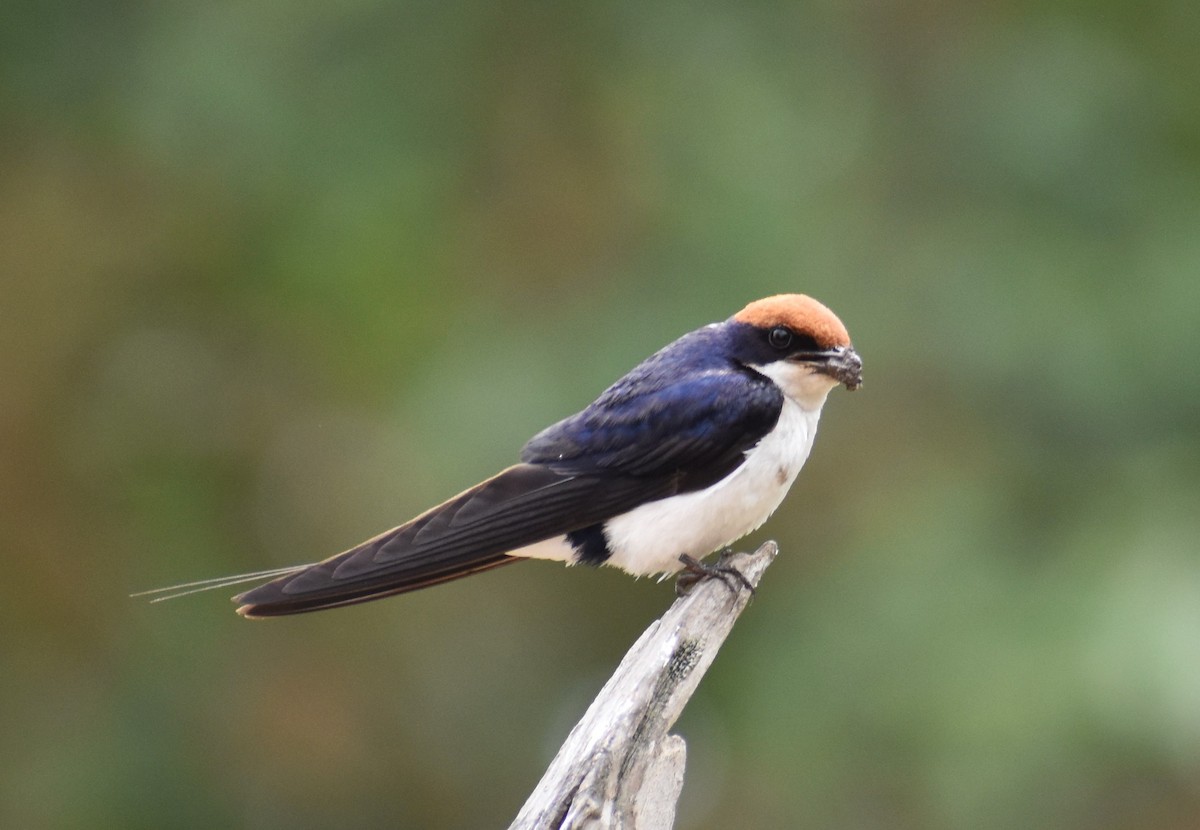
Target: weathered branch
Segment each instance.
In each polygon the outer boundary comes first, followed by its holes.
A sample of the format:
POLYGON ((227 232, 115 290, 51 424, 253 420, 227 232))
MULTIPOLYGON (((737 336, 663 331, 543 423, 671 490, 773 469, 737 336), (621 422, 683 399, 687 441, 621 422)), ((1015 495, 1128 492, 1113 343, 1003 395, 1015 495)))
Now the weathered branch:
MULTIPOLYGON (((751 597, 749 591, 735 583, 733 587, 719 579, 708 579, 695 586, 640 636, 577 725, 573 729, 509 830, 577 830, 581 828, 615 828, 619 830, 665 830, 672 826, 683 780, 687 746, 681 737, 668 734, 751 597)), ((774 542, 767 542, 752 554, 737 554, 724 562, 735 567, 755 586, 778 551, 774 542)))

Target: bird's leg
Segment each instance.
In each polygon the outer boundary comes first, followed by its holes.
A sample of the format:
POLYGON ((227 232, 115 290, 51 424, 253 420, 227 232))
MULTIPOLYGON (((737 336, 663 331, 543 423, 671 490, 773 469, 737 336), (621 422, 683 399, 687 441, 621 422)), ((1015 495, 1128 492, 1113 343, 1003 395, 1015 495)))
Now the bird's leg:
POLYGON ((756 589, 740 571, 733 567, 724 563, 728 556, 732 556, 732 550, 727 548, 720 556, 716 564, 707 564, 687 554, 681 554, 679 559, 683 564, 683 568, 676 580, 676 592, 678 596, 686 596, 694 586, 704 579, 716 578, 721 580, 735 595, 738 591, 737 582, 749 589, 752 599, 756 593, 756 589))

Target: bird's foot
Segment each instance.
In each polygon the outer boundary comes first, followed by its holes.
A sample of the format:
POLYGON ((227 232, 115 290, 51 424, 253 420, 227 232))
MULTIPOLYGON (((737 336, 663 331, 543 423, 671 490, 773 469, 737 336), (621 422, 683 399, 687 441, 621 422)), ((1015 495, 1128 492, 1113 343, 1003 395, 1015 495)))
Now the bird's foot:
POLYGON ((738 591, 738 583, 748 589, 752 599, 756 594, 756 589, 746 577, 737 569, 725 563, 726 559, 732 556, 732 548, 726 548, 720 555, 716 564, 707 564, 687 554, 681 554, 679 559, 683 564, 683 568, 676 580, 676 596, 686 596, 696 584, 706 579, 717 578, 736 595, 738 591))

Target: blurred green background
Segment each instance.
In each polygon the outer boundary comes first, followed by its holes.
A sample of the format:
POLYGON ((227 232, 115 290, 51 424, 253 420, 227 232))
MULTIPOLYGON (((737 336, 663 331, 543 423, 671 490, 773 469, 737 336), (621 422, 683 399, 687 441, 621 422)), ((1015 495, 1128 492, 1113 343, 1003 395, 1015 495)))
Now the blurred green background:
POLYGON ((507 826, 572 724, 635 636, 673 599, 669 584, 529 562, 391 601, 305 617, 251 624, 233 615, 228 590, 151 606, 125 595, 140 588, 319 559, 399 522, 513 461, 526 437, 573 411, 667 340, 773 292, 807 291, 842 315, 867 363, 864 391, 832 394, 812 460, 778 515, 742 547, 775 537, 784 551, 678 727, 690 744, 680 828, 1197 828, 1200 816, 1200 11, 1194 2, 570 3, 492 2, 52 2, 6 2, 0 17, 0 533, 7 569, 0 587, 0 826, 7 828, 475 828, 507 826))

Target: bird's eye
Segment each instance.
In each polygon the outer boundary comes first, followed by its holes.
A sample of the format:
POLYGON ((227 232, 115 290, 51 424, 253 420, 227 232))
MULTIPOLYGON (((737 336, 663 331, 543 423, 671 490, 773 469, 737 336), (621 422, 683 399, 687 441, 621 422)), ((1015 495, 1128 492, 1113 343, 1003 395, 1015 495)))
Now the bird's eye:
POLYGON ((787 348, 791 345, 793 337, 792 332, 785 327, 780 326, 772 329, 768 335, 768 341, 771 346, 776 349, 782 350, 787 348))

